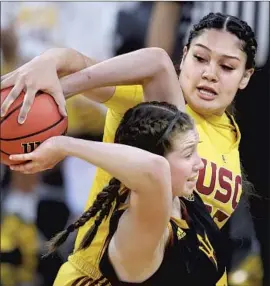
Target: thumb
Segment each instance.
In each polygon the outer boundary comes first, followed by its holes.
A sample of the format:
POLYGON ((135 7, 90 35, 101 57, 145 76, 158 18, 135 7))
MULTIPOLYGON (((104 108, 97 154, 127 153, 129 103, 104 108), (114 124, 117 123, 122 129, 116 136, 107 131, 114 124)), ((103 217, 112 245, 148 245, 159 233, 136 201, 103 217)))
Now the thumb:
POLYGON ((9 158, 10 160, 15 161, 25 161, 34 160, 34 156, 35 157, 33 152, 25 154, 18 154, 10 155, 9 158))

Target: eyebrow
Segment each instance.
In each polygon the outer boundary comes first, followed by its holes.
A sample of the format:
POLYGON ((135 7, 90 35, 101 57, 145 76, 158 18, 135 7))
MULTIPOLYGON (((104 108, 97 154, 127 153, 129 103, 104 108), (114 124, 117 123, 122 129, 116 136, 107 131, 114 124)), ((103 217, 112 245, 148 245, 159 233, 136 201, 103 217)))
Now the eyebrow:
POLYGON ((189 149, 194 149, 196 145, 197 144, 192 143, 184 147, 183 151, 185 151, 189 149))
MULTIPOLYGON (((240 59, 238 57, 224 54, 222 55, 220 55, 227 58, 234 59, 240 61, 240 59)), ((211 49, 204 45, 199 43, 195 44, 195 46, 198 46, 202 48, 206 49, 211 52, 211 49)))

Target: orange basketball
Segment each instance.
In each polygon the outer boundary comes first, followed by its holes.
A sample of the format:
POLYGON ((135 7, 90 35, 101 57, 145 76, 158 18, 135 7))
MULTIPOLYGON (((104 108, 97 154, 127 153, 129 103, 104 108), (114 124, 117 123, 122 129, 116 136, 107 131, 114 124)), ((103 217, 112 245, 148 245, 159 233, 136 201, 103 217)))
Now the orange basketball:
MULTIPOLYGON (((9 160, 9 155, 14 154, 28 153, 31 152, 44 141, 53 136, 62 135, 66 134, 68 123, 67 117, 62 116, 58 110, 58 106, 52 97, 48 94, 40 92, 36 95, 33 105, 28 113, 26 121, 22 124, 18 124, 18 116, 23 102, 24 92, 22 92, 18 98, 13 102, 5 116, 0 118, 0 145, 1 163, 8 165, 15 163, 9 160)), ((9 93, 12 88, 1 90, 1 104, 9 93)))

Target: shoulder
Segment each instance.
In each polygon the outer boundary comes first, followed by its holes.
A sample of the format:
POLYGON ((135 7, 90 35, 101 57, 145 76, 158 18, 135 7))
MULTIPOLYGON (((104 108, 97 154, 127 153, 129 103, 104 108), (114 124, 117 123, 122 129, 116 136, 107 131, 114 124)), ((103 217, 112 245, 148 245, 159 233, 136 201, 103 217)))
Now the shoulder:
POLYGON ((143 89, 141 85, 132 85, 128 86, 117 86, 113 95, 108 101, 104 102, 105 105, 114 112, 118 113, 122 115, 130 108, 134 106, 143 101, 143 89))
POLYGON ((115 93, 109 100, 104 103, 108 108, 105 123, 104 131, 104 135, 103 142, 113 142, 114 140, 115 133, 125 112, 130 108, 138 104, 143 101, 143 91, 142 86, 138 85, 131 86, 119 86, 115 89, 115 93))

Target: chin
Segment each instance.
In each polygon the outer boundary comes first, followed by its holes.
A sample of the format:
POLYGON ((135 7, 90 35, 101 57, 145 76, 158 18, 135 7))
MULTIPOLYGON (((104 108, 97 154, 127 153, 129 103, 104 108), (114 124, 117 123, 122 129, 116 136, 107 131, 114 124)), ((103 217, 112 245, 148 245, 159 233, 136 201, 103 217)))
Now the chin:
POLYGON ((197 113, 203 115, 212 115, 214 112, 215 108, 210 103, 204 102, 200 102, 203 100, 198 99, 198 102, 194 103, 194 104, 191 102, 188 104, 191 109, 197 113))
POLYGON ((194 188, 186 188, 183 194, 183 196, 189 196, 194 192, 194 188))
POLYGON ((182 190, 176 194, 176 196, 181 197, 187 197, 191 195, 192 194, 193 194, 195 186, 194 188, 187 187, 186 186, 184 191, 182 190))
POLYGON ((226 107, 221 106, 218 102, 214 100, 212 101, 207 101, 202 99, 198 97, 194 97, 189 101, 188 102, 189 107, 194 111, 199 114, 207 116, 216 115, 221 116, 224 112, 226 109, 226 107))

